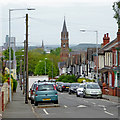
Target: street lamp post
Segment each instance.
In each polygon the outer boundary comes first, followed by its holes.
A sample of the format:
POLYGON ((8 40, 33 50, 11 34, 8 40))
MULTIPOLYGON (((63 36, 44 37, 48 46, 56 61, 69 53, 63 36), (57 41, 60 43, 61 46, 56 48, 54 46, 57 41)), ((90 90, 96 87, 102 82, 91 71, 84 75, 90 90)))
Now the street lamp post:
POLYGON ((45 76, 46 74, 46 59, 48 58, 45 58, 45 76))
POLYGON ((10 78, 10 94, 9 92, 10 96, 9 100, 11 103, 11 44, 10 40, 11 36, 11 13, 12 11, 23 10, 36 10, 32 8, 27 8, 25 9, 9 9, 9 69, 10 73, 9 71, 10 76, 9 80, 10 78))
POLYGON ((97 57, 96 59, 97 63, 96 61, 97 66, 96 64, 97 70, 97 78, 96 76, 97 80, 98 83, 98 30, 97 32, 97 30, 93 31, 95 30, 79 30, 82 32, 95 32, 96 34, 96 55, 97 57))

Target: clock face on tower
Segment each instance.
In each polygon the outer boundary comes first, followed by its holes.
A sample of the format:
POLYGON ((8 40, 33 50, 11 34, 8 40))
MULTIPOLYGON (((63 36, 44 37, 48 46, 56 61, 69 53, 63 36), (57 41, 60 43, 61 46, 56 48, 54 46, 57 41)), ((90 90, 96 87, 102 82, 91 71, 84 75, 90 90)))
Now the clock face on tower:
POLYGON ((65 48, 65 42, 63 45, 63 48, 65 48))

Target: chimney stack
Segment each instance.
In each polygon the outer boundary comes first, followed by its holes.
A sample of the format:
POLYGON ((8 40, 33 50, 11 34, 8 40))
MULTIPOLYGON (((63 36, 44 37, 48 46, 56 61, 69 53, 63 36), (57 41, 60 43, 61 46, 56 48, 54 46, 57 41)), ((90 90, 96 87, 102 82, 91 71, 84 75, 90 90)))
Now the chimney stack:
POLYGON ((104 33, 103 42, 103 46, 104 46, 110 42, 110 38, 108 33, 106 33, 105 35, 104 33))

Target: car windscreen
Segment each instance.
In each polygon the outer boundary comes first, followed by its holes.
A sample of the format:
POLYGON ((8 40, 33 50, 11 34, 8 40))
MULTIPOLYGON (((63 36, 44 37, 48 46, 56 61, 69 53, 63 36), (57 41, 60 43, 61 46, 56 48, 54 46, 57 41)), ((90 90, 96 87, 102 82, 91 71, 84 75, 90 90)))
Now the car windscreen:
POLYGON ((54 90, 54 86, 51 84, 41 84, 43 85, 38 85, 38 91, 45 91, 50 90, 54 90))
POLYGON ((95 84, 88 84, 87 87, 89 89, 100 89, 99 85, 95 84))

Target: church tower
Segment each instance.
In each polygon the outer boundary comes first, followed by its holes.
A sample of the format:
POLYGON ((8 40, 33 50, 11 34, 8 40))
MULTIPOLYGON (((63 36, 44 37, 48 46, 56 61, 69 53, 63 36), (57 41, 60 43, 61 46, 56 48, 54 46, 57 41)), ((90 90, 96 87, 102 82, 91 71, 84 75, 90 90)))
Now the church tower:
POLYGON ((44 51, 44 44, 42 39, 42 45, 41 47, 44 51))
POLYGON ((67 59, 69 55, 69 41, 68 34, 66 26, 65 17, 64 19, 63 28, 61 34, 61 47, 60 58, 62 62, 67 60, 67 59))

